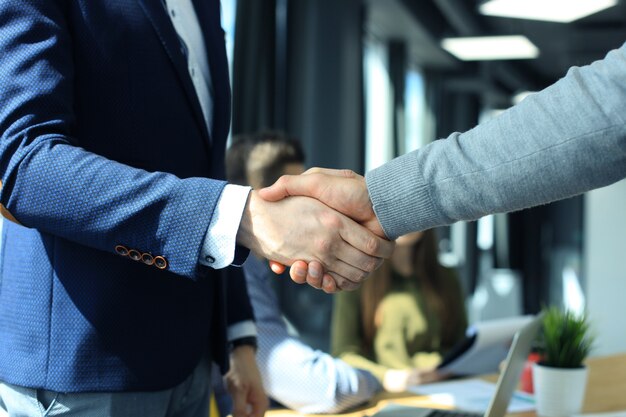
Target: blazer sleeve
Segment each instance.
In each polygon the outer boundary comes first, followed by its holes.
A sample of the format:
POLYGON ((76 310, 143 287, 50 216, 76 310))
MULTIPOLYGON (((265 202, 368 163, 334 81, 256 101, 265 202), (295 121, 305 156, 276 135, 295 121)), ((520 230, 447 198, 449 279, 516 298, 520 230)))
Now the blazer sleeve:
POLYGON ((454 133, 444 140, 436 141, 428 146, 400 157, 368 173, 366 179, 375 212, 387 236, 391 239, 412 231, 422 230, 463 220, 473 220, 491 213, 513 211, 565 198, 618 181, 626 176, 626 44, 611 52, 602 60, 587 66, 571 68, 563 79, 542 91, 532 95, 492 120, 464 133, 454 133))
POLYGON ((193 278, 197 276, 199 251, 216 203, 225 183, 205 178, 182 179, 164 172, 148 172, 115 162, 80 148, 81 138, 71 136, 76 117, 73 111, 74 78, 71 40, 60 0, 4 1, 0 7, 0 149, 1 186, 0 200, 5 215, 25 226, 88 246, 113 253, 118 244, 162 255, 168 260, 170 272, 193 278))

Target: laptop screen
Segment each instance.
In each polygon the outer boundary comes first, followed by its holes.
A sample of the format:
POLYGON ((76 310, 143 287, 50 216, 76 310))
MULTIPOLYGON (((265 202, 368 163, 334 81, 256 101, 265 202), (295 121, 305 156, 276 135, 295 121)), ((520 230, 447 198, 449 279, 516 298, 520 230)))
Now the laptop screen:
POLYGON ((520 377, 534 340, 541 325, 542 315, 538 315, 529 323, 516 333, 506 359, 506 365, 499 377, 495 393, 486 412, 485 417, 503 417, 506 413, 507 408, 513 394, 518 385, 520 377))

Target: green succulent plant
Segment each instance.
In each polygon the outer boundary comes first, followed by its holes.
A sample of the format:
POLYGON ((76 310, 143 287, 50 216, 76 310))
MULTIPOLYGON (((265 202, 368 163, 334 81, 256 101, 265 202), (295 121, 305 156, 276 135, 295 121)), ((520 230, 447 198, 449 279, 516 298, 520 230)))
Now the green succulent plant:
POLYGON ((579 368, 583 366, 583 361, 589 354, 592 348, 594 337, 591 335, 590 328, 586 315, 578 315, 568 310, 562 310, 556 307, 544 308, 542 323, 543 327, 542 338, 543 356, 541 364, 545 366, 561 368, 579 368))

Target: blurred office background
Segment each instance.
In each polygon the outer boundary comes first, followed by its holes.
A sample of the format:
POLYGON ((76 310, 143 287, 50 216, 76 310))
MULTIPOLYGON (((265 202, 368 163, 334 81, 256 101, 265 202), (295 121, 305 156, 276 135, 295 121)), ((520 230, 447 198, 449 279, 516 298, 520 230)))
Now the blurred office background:
MULTIPOLYGON (((233 135, 266 128, 281 129, 302 139, 309 166, 349 168, 361 173, 455 131, 465 131, 562 77, 570 66, 590 63, 626 42, 626 0, 222 0, 223 21, 231 63, 233 91, 233 135), (459 37, 508 36, 513 45, 454 45, 459 37)), ((467 294, 467 310, 472 321, 536 312, 544 305, 557 304, 579 311, 588 310, 598 337, 596 355, 626 351, 626 334, 621 319, 626 313, 626 180, 612 186, 579 197, 511 214, 503 214, 439 229, 441 262, 458 270, 467 294)), ((327 351, 332 297, 310 288, 297 285, 284 278, 275 281, 286 314, 309 344, 327 351)))

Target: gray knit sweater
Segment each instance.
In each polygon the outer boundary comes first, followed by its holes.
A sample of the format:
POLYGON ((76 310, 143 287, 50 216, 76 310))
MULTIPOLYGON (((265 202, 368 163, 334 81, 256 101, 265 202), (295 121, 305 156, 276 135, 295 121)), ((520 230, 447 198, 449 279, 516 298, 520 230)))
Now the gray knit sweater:
POLYGON ((366 174, 368 190, 377 216, 388 237, 392 239, 406 233, 452 223, 461 220, 473 220, 492 213, 513 211, 561 199, 612 183, 626 177, 626 43, 621 48, 611 52, 602 60, 587 66, 571 68, 565 77, 546 89, 529 97, 492 120, 464 133, 454 133, 444 140, 438 140, 423 148, 400 157, 366 174))

